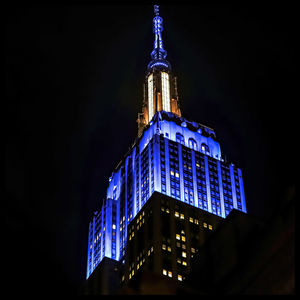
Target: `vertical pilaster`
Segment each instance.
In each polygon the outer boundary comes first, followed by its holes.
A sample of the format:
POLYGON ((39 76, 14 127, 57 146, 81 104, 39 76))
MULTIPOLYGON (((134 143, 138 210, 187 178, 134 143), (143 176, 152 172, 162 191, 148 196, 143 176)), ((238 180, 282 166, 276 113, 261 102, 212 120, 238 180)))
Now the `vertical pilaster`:
POLYGON ((179 166, 180 182, 180 197, 182 202, 186 201, 185 200, 184 195, 184 179, 183 170, 182 153, 182 146, 179 142, 178 144, 178 150, 179 166))
POLYGON ((171 195, 170 190, 170 169, 169 152, 169 141, 166 137, 165 140, 165 160, 166 178, 166 194, 170 196, 171 195))
POLYGON ((207 195, 208 211, 211 212, 212 212, 211 204, 211 200, 210 185, 209 174, 208 159, 207 155, 204 155, 205 165, 206 182, 207 195))
POLYGON ((153 161, 154 169, 154 191, 162 192, 161 191, 161 176, 160 157, 160 139, 159 134, 155 134, 153 138, 154 138, 153 153, 153 157, 154 163, 153 161))
POLYGON ((224 196, 223 191, 222 176, 221 167, 221 163, 218 159, 217 162, 218 173, 219 189, 220 198, 221 208, 221 215, 224 219, 226 217, 225 213, 224 196))
POLYGON ((245 196, 244 192, 244 188, 242 176, 242 172, 241 169, 238 168, 237 170, 238 170, 239 183, 240 189, 241 201, 242 207, 242 211, 246 213, 247 212, 246 207, 245 196))
POLYGON ((197 207, 198 207, 198 199, 197 184, 196 169, 195 152, 194 150, 191 150, 192 162, 192 169, 193 185, 194 202, 194 206, 197 207))
POLYGON ((234 171, 233 167, 234 168, 233 164, 230 164, 229 168, 230 170, 231 185, 232 191, 233 207, 233 208, 238 209, 237 204, 236 192, 235 181, 234 175, 234 171))

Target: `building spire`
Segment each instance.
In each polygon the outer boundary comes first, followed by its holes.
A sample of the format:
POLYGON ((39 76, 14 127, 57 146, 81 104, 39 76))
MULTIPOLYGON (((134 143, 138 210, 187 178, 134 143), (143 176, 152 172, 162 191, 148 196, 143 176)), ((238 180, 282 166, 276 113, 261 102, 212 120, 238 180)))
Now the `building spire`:
POLYGON ((154 5, 154 13, 155 15, 153 19, 153 23, 154 43, 154 47, 151 53, 151 57, 152 61, 149 63, 148 68, 150 68, 155 65, 161 65, 170 68, 170 64, 166 61, 167 53, 163 46, 162 34, 163 28, 163 20, 159 15, 159 7, 158 5, 154 5))

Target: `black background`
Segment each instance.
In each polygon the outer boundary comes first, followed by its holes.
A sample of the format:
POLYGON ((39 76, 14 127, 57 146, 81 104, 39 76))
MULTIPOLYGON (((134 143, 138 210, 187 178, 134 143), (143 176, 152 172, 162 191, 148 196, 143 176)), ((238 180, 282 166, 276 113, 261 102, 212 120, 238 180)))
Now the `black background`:
MULTIPOLYGON (((109 177, 137 135, 136 119, 142 104, 142 86, 154 39, 152 29, 153 7, 149 5, 103 6, 92 3, 83 5, 79 2, 66 5, 55 4, 31 5, 11 5, 6 9, 5 64, 6 110, 4 114, 5 150, 5 183, 4 216, 7 239, 4 246, 8 253, 3 258, 8 268, 6 275, 11 284, 7 286, 12 293, 62 293, 75 294, 79 285, 85 279, 88 223, 92 211, 97 209, 106 192, 109 177)), ((180 103, 183 116, 214 128, 224 156, 238 165, 243 171, 245 191, 248 212, 266 221, 279 210, 291 186, 295 184, 294 167, 298 155, 295 130, 297 113, 296 101, 297 97, 295 75, 295 6, 274 2, 263 6, 259 3, 219 4, 161 5, 160 13, 164 20, 163 41, 174 72, 178 77, 180 103)))

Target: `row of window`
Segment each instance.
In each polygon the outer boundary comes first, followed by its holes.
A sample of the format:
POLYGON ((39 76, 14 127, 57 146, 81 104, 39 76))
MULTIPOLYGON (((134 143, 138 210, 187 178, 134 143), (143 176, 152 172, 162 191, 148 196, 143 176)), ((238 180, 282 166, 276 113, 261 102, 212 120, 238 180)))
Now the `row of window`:
MULTIPOLYGON (((197 143, 193 138, 189 138, 188 140, 188 144, 189 148, 190 148, 197 151, 199 150, 204 152, 208 152, 210 151, 208 145, 204 143, 202 143, 200 149, 198 149, 198 147, 197 143)), ((176 142, 181 143, 179 144, 185 145, 185 141, 184 136, 180 133, 177 132, 176 135, 176 142)))

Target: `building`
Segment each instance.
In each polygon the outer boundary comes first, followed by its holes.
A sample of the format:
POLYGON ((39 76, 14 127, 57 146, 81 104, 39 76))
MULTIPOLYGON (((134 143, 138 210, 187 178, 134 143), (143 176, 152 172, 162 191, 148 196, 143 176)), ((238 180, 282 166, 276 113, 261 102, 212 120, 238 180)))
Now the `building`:
POLYGON ((127 285, 130 280, 137 277, 146 270, 157 275, 162 275, 182 282, 189 273, 191 265, 190 262, 192 258, 223 219, 222 218, 176 199, 157 192, 154 192, 147 202, 140 211, 130 223, 128 227, 128 240, 126 250, 125 272, 123 279, 127 285))
POLYGON ((151 294, 184 295, 222 295, 251 294, 256 295, 267 294, 286 295, 295 293, 295 201, 291 196, 275 215, 267 222, 263 222, 256 217, 244 213, 235 209, 231 211, 227 218, 222 218, 155 191, 138 214, 129 224, 127 233, 128 238, 124 263, 104 257, 87 281, 82 295, 118 294, 147 295, 151 294))
MULTIPOLYGON (((204 215, 211 221, 203 222, 209 227, 201 229, 205 231, 215 227, 218 222, 223 219, 234 209, 246 212, 246 206, 243 183, 242 172, 238 167, 231 163, 226 162, 222 157, 221 148, 213 129, 194 121, 188 120, 183 117, 180 110, 177 86, 177 80, 172 71, 171 65, 166 59, 167 53, 164 47, 162 38, 163 20, 159 15, 158 6, 154 6, 155 16, 153 20, 154 48, 151 54, 151 60, 147 67, 144 86, 144 95, 142 111, 138 116, 138 135, 129 150, 114 170, 109 180, 106 196, 100 209, 94 212, 89 227, 87 265, 87 271, 86 278, 89 278, 105 257, 110 259, 128 264, 127 274, 129 281, 133 270, 137 271, 137 261, 133 268, 126 259, 127 248, 134 244, 132 251, 128 251, 129 255, 139 255, 139 237, 136 221, 151 222, 147 215, 150 203, 148 199, 165 199, 170 206, 166 205, 164 213, 171 218, 161 230, 154 230, 156 244, 153 249, 165 247, 164 251, 175 251, 177 242, 187 247, 186 251, 182 250, 181 265, 179 269, 177 258, 173 255, 171 261, 172 271, 159 257, 153 261, 153 270, 168 277, 177 278, 180 282, 186 275, 186 269, 184 263, 188 264, 190 257, 196 249, 204 235, 199 232, 199 243, 194 246, 191 240, 192 236, 185 236, 187 244, 183 244, 184 235, 176 231, 181 240, 176 241, 173 235, 168 238, 163 232, 168 226, 174 234, 176 220, 183 214, 185 224, 189 224, 190 220, 202 220, 204 215), (176 205, 185 212, 176 211, 176 205)), ((147 258, 151 247, 144 250, 142 261, 147 258)), ((145 236, 146 240, 141 239, 142 243, 151 243, 151 236, 145 236)), ((182 229, 187 235, 189 226, 182 229)), ((161 214, 161 210, 156 208, 156 212, 161 214)), ((153 227, 147 225, 148 230, 153 227)))

